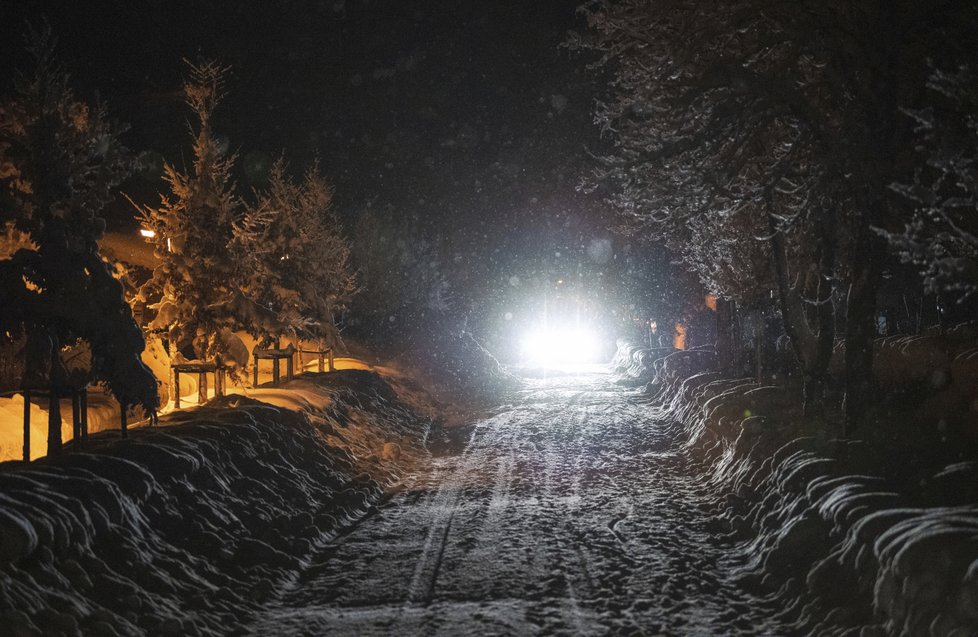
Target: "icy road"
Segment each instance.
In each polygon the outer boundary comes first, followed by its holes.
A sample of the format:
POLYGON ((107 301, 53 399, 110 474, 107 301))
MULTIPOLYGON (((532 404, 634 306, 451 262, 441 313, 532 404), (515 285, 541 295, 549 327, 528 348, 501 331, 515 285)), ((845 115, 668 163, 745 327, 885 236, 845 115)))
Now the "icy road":
POLYGON ((253 634, 365 635, 560 634, 760 635, 785 633, 772 617, 774 612, 731 583, 728 575, 738 554, 732 541, 716 533, 718 508, 704 479, 684 461, 683 451, 646 405, 598 371, 582 375, 530 380, 515 402, 470 429, 470 437, 456 448, 437 453, 430 473, 414 477, 351 532, 326 547, 283 595, 252 627, 253 634))

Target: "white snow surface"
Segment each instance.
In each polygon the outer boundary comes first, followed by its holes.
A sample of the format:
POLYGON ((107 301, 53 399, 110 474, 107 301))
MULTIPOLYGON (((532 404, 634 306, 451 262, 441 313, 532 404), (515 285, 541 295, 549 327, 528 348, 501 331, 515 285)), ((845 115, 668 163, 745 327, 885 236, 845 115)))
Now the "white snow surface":
POLYGON ((283 388, 254 391, 267 403, 237 394, 209 402, 205 407, 172 413, 164 418, 166 427, 133 429, 125 442, 112 430, 92 437, 87 449, 20 468, 9 462, 0 473, 0 631, 10 635, 223 635, 234 631, 307 568, 310 558, 357 520, 407 473, 422 466, 427 454, 421 445, 431 421, 411 413, 375 373, 361 370, 344 370, 329 374, 306 375, 283 388))
POLYGON ((12 634, 334 635, 590 634, 739 635, 976 635, 978 626, 978 463, 959 462, 934 472, 914 492, 898 489, 878 475, 864 448, 789 426, 797 417, 796 401, 783 389, 701 371, 711 364, 708 353, 693 351, 668 356, 620 354, 615 363, 652 382, 645 391, 628 388, 606 373, 549 374, 529 379, 492 416, 422 443, 430 421, 416 415, 376 374, 360 370, 302 377, 292 383, 169 415, 170 427, 137 430, 125 444, 112 432, 101 433, 87 451, 0 473, 0 624, 12 634))
MULTIPOLYGON (((726 504, 719 524, 739 540, 733 551, 741 555, 744 563, 731 566, 735 582, 783 609, 777 616, 789 626, 782 634, 875 636, 881 635, 978 636, 978 461, 955 462, 898 489, 880 474, 891 450, 874 450, 858 440, 832 440, 816 426, 804 431, 797 399, 784 387, 760 386, 746 379, 725 379, 713 372, 691 373, 713 367, 704 352, 676 352, 656 360, 649 375, 655 379, 648 386, 655 412, 675 423, 690 463, 699 466, 726 504)), ((644 375, 633 351, 619 352, 615 363, 635 377, 644 375)), ((921 470, 907 465, 905 472, 921 470)))
POLYGON ((690 463, 674 435, 678 431, 651 417, 649 406, 615 384, 607 371, 533 378, 495 414, 465 430, 465 438, 434 448, 433 471, 416 475, 366 521, 325 548, 249 629, 249 635, 450 635, 597 634, 738 635, 783 634, 783 623, 773 617, 777 608, 737 584, 730 575, 742 559, 733 540, 718 535, 718 522, 724 512, 706 475, 690 463))

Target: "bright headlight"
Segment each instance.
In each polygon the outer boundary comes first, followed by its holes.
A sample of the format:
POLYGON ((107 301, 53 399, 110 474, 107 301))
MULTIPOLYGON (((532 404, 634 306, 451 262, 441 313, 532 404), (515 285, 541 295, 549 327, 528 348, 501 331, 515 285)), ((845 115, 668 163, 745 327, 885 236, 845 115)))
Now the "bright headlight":
POLYGON ((585 328, 566 328, 539 329, 532 332, 523 340, 523 359, 532 364, 548 367, 559 367, 594 362, 599 353, 599 341, 595 334, 585 328))

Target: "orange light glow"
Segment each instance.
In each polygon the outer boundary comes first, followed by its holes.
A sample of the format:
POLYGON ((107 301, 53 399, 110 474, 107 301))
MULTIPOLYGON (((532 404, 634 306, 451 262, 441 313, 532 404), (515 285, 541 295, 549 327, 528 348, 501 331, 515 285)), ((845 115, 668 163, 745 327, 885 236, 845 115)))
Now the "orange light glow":
POLYGON ((22 276, 22 279, 27 289, 40 295, 44 289, 29 279, 25 276, 22 276))
POLYGON ((673 346, 676 350, 686 350, 686 327, 681 323, 675 323, 675 330, 673 346))

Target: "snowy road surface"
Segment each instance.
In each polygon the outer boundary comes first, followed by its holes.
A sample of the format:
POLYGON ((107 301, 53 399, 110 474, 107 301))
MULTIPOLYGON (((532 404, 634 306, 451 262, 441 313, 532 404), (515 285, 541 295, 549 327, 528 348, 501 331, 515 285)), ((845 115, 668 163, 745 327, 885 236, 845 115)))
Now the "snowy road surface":
POLYGON ((728 581, 727 574, 736 554, 730 543, 710 531, 717 526, 715 501, 702 477, 686 465, 681 451, 662 425, 651 418, 649 407, 635 401, 607 375, 597 373, 532 380, 512 404, 475 426, 466 445, 436 455, 432 472, 415 478, 352 531, 327 547, 251 628, 253 634, 428 634, 606 634, 743 635, 784 634, 767 609, 728 581))

